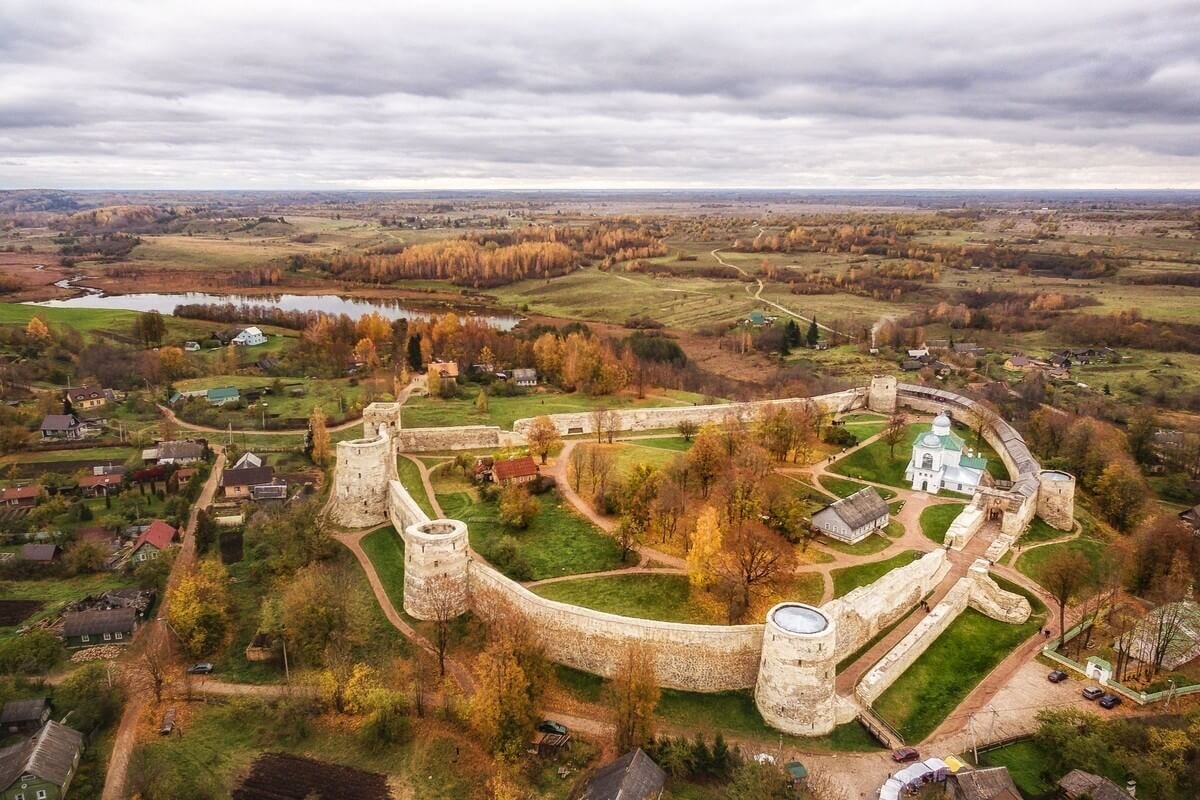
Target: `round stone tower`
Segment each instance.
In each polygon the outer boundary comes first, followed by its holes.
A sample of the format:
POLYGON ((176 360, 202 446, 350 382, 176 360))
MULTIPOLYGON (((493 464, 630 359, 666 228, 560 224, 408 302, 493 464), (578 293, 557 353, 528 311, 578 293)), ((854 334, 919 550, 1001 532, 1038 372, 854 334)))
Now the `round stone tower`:
POLYGON ((872 377, 868 394, 868 409, 881 413, 891 414, 896 411, 897 403, 897 380, 894 376, 886 375, 877 375, 872 377))
POLYGON ((372 438, 377 435, 380 429, 387 429, 390 436, 394 439, 401 428, 401 407, 399 403, 376 402, 368 405, 363 409, 364 438, 372 438))
POLYGON ((468 572, 469 550, 468 529, 462 521, 447 519, 438 519, 409 525, 404 531, 405 565, 403 604, 406 612, 415 618, 424 620, 455 617, 465 612, 468 606, 468 572))
POLYGON ((1039 484, 1037 507, 1037 515, 1054 528, 1067 531, 1072 530, 1074 526, 1073 512, 1074 508, 1075 477, 1068 473, 1056 470, 1043 470, 1038 474, 1039 484))
POLYGON ((835 659, 836 630, 834 622, 819 609, 805 604, 786 602, 773 607, 767 615, 755 694, 756 704, 766 723, 785 732, 798 735, 821 735, 832 731, 836 724, 835 659))
POLYGON ((339 442, 336 448, 336 467, 334 473, 333 502, 330 514, 335 522, 346 527, 359 528, 378 524, 387 520, 386 499, 389 479, 394 472, 394 457, 391 438, 385 429, 381 429, 380 434, 372 437, 339 442))

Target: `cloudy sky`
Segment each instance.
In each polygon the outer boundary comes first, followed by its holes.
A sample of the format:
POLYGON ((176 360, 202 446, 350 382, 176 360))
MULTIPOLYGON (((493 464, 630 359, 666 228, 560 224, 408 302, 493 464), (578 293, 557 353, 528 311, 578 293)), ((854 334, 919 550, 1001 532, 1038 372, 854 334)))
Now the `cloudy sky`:
POLYGON ((653 2, 455 2, 223 2, 0 0, 0 188, 359 188, 366 189, 684 187, 876 188, 961 187, 1200 188, 1200 0, 941 2, 653 2))

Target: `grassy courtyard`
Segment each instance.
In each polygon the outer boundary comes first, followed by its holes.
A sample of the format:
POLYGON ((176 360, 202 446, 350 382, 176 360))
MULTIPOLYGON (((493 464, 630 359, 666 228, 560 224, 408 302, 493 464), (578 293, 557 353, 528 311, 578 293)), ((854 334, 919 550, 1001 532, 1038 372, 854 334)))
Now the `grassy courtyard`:
POLYGON ((917 742, 929 735, 962 701, 1014 648, 1039 629, 1047 611, 1037 599, 1010 583, 997 579, 1002 588, 1022 594, 1030 600, 1033 612, 1029 620, 1021 625, 1013 625, 990 618, 970 608, 963 612, 876 701, 874 709, 897 729, 907 742, 917 742))
POLYGON ((557 576, 609 570, 623 566, 620 550, 614 539, 575 513, 552 491, 537 498, 541 509, 525 531, 510 530, 500 522, 496 503, 478 501, 467 491, 438 494, 438 501, 447 517, 461 520, 469 526, 471 547, 509 576, 521 580, 537 580, 557 576), (525 567, 520 569, 505 553, 511 546, 525 567))
POLYGON ((554 583, 533 588, 536 593, 549 599, 615 614, 670 622, 704 624, 719 624, 723 621, 715 608, 695 601, 691 596, 691 588, 686 576, 667 574, 635 574, 607 576, 554 583))
POLYGON ((1081 537, 1071 541, 1034 548, 1021 553, 1016 563, 1017 570, 1039 583, 1043 580, 1046 566, 1056 554, 1069 550, 1081 553, 1088 561, 1091 566, 1092 577, 1096 573, 1107 544, 1095 539, 1081 537))
MULTIPOLYGON (((829 491, 833 493, 839 498, 847 497, 867 487, 868 485, 851 480, 825 475, 820 478, 821 484, 829 491)), ((882 487, 875 487, 880 496, 886 501, 896 497, 896 492, 882 487)))
POLYGON ((401 482, 421 509, 431 518, 435 518, 437 514, 425 490, 417 464, 401 454, 397 461, 398 474, 401 482))
POLYGON ((962 503, 948 503, 944 504, 932 505, 922 511, 919 522, 922 533, 933 542, 940 545, 944 542, 945 535, 953 521, 966 506, 962 503))
POLYGON ((922 555, 918 550, 905 550, 887 559, 835 570, 831 572, 834 584, 834 597, 841 597, 859 587, 868 585, 894 569, 910 564, 914 559, 922 555))
MULTIPOLYGON (((918 436, 931 430, 929 421, 909 424, 903 437, 896 445, 893 452, 886 442, 878 441, 857 450, 832 465, 830 471, 849 477, 910 489, 912 485, 904 480, 904 472, 911 455, 913 445, 918 436)), ((985 441, 977 448, 975 432, 956 424, 953 431, 966 442, 966 448, 975 448, 987 461, 987 470, 994 478, 1007 479, 1007 472, 995 451, 985 441)))

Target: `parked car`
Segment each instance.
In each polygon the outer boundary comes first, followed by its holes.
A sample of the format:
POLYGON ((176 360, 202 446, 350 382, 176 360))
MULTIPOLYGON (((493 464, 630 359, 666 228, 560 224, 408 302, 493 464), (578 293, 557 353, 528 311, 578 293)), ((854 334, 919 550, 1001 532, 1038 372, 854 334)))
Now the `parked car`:
POLYGON ((542 720, 537 726, 537 730, 542 733, 561 735, 566 735, 568 732, 568 728, 560 723, 548 720, 542 720))
POLYGON ((1049 673, 1047 677, 1048 681, 1052 683, 1060 683, 1067 679, 1068 675, 1064 671, 1054 670, 1049 673))
POLYGON ((1093 701, 1098 699, 1105 695, 1104 690, 1098 687, 1090 686, 1092 687, 1087 687, 1082 690, 1082 696, 1089 701, 1093 701))
POLYGON ((186 670, 188 674, 199 675, 205 675, 213 673, 214 668, 213 664, 206 662, 190 665, 186 670))
POLYGON ((892 760, 898 763, 906 763, 916 761, 920 759, 920 754, 915 748, 909 747, 903 747, 892 751, 891 756, 892 760))
POLYGON ((1105 694, 1099 699, 1098 704, 1103 708, 1108 709, 1112 709, 1121 704, 1122 701, 1120 697, 1112 694, 1105 694))

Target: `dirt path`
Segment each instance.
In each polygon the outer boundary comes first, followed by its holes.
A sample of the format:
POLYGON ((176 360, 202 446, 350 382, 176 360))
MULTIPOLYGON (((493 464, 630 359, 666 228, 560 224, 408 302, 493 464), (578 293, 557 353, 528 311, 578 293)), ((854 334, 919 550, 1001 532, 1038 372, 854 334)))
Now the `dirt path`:
MULTIPOLYGON (((150 697, 143 691, 129 691, 129 696, 116 731, 106 771, 102 800, 121 800, 124 796, 129 760, 136 741, 136 728, 150 697)), ((173 563, 162 597, 166 597, 182 575, 188 570, 195 560, 195 533, 198 511, 210 504, 217 489, 225 457, 219 446, 213 446, 217 453, 211 472, 197 500, 192 506, 178 555, 173 563)), ((144 624, 137 644, 138 652, 163 647, 167 642, 166 626, 160 618, 153 618, 144 624)))
POLYGON ((534 588, 546 585, 571 581, 611 576, 649 574, 670 575, 679 575, 686 574, 685 570, 668 567, 661 568, 653 567, 632 566, 632 567, 587 573, 557 576, 529 582, 522 584, 527 588, 534 588))
POLYGON ((417 466, 421 480, 423 488, 434 513, 434 518, 440 518, 444 517, 444 513, 437 498, 431 479, 431 470, 420 458, 404 453, 399 454, 417 466))

